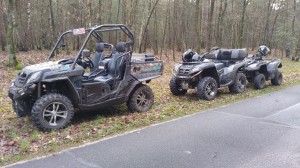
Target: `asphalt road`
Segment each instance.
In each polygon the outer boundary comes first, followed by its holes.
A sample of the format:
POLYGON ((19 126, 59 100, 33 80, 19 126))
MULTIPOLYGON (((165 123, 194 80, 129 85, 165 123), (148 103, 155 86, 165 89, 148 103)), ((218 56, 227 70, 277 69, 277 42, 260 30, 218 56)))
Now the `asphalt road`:
POLYGON ((86 167, 109 168, 207 168, 299 168, 300 165, 300 85, 288 89, 251 99, 238 103, 185 117, 165 123, 148 127, 122 135, 97 142, 86 146, 64 151, 55 155, 17 164, 10 166, 15 168, 32 167, 51 168, 55 167, 80 168, 86 167))

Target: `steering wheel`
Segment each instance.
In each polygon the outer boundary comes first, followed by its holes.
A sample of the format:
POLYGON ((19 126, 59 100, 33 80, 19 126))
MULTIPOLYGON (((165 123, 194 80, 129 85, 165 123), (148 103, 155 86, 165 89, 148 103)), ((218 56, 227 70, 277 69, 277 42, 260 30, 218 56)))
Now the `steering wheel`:
POLYGON ((90 59, 91 58, 85 57, 88 59, 86 60, 85 61, 85 62, 88 68, 89 66, 90 70, 92 68, 94 68, 94 64, 93 63, 90 59))
POLYGON ((94 66, 93 62, 88 58, 86 59, 88 60, 78 59, 76 62, 77 64, 81 66, 85 69, 88 67, 91 68, 95 67, 94 66))

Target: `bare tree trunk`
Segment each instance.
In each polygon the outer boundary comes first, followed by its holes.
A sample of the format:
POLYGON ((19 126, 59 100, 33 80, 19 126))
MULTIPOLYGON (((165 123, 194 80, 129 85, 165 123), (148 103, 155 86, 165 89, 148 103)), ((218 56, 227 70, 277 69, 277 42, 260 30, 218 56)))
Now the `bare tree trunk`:
POLYGON ((109 14, 108 23, 111 24, 112 24, 112 9, 113 5, 111 0, 109 3, 109 8, 108 6, 109 10, 109 14))
POLYGON ((139 39, 138 44, 139 48, 141 48, 142 45, 143 31, 145 23, 145 20, 143 18, 145 18, 146 12, 146 3, 144 0, 142 8, 142 18, 141 22, 140 26, 140 30, 138 38, 138 41, 139 39))
POLYGON ((157 16, 157 12, 155 9, 154 16, 154 47, 153 48, 155 56, 156 55, 158 54, 158 29, 157 16))
POLYGON ((292 36, 295 37, 295 25, 296 11, 296 1, 298 0, 294 0, 293 10, 293 14, 292 27, 292 36))
POLYGON ((51 37, 52 37, 51 41, 50 39, 50 45, 49 48, 52 44, 51 43, 53 43, 55 36, 55 29, 56 31, 54 21, 53 7, 52 4, 52 0, 49 0, 49 4, 50 14, 49 18, 50 22, 50 26, 52 33, 51 37))
POLYGON ((222 46, 222 42, 223 30, 224 19, 228 3, 227 0, 224 1, 224 7, 222 1, 224 0, 221 0, 219 10, 219 14, 217 28, 217 32, 216 43, 219 47, 222 46))
POLYGON ((245 19, 246 9, 248 4, 248 0, 243 0, 242 15, 240 23, 240 29, 238 39, 239 37, 238 47, 241 48, 243 47, 243 43, 244 37, 243 38, 244 30, 244 26, 245 22, 244 24, 245 19))
POLYGON ((235 48, 236 46, 236 28, 235 30, 236 26, 236 24, 234 21, 231 26, 231 48, 235 48))
MULTIPOLYGON (((27 27, 25 33, 25 40, 28 44, 30 40, 31 43, 31 37, 30 39, 31 31, 31 4, 30 0, 28 0, 27 3, 27 27)), ((31 45, 30 48, 28 45, 29 49, 31 49, 31 45)))
MULTIPOLYGON (((128 25, 131 30, 133 33, 134 37, 135 37, 137 33, 136 29, 138 29, 136 22, 135 24, 136 20, 136 14, 138 7, 137 8, 138 2, 138 0, 131 0, 131 5, 129 17, 129 23, 128 25)), ((135 44, 133 47, 133 50, 135 50, 136 46, 135 44)))
MULTIPOLYGON (((96 16, 98 24, 97 22, 97 25, 101 25, 102 23, 102 19, 101 15, 102 17, 101 12, 97 12, 97 16, 96 16)), ((98 0, 98 11, 102 11, 102 9, 103 3, 102 5, 102 0, 98 0)), ((118 7, 118 11, 119 13, 120 0, 119 0, 118 7)), ((118 21, 118 16, 117 18, 117 23, 118 21)))
MULTIPOLYGON (((159 1, 160 0, 156 0, 156 1, 153 7, 152 8, 152 9, 148 17, 144 30, 142 34, 142 39, 141 37, 142 41, 141 39, 142 42, 145 36, 145 34, 147 30, 147 28, 149 24, 149 22, 153 13, 156 6, 159 1)), ((142 51, 142 45, 140 45, 139 48, 139 53, 143 52, 142 51)))
POLYGON ((137 2, 137 0, 131 0, 130 7, 129 15, 129 19, 128 26, 134 31, 133 27, 134 27, 135 14, 137 2))
MULTIPOLYGON (((167 28, 168 23, 169 13, 170 12, 168 7, 167 9, 165 16, 165 21, 162 23, 164 24, 163 35, 162 44, 160 54, 160 59, 162 59, 162 53, 164 49, 165 45, 165 39, 167 28)), ((168 6, 170 5, 170 0, 168 0, 168 6)))
MULTIPOLYGON (((109 6, 109 18, 108 23, 111 24, 112 24, 112 5, 113 7, 112 1, 110 1, 109 6)), ((112 41, 112 35, 113 34, 109 33, 109 41, 112 41)), ((114 40, 116 40, 115 38, 114 40)))
POLYGON ((220 24, 222 15, 223 5, 223 0, 220 0, 219 8, 218 12, 219 12, 216 25, 216 35, 215 42, 219 47, 221 42, 220 37, 220 24))
POLYGON ((178 30, 177 32, 178 27, 177 24, 178 26, 177 21, 177 2, 179 1, 174 0, 173 5, 173 14, 172 25, 173 29, 172 42, 172 57, 174 62, 176 58, 175 55, 175 46, 177 39, 177 34, 178 30))
POLYGON ((14 29, 14 24, 15 9, 15 0, 8 0, 7 16, 6 35, 7 47, 7 51, 9 59, 8 66, 13 67, 14 67, 17 65, 16 52, 13 35, 14 29))
MULTIPOLYGON (((14 23, 14 41, 16 48, 16 50, 21 51, 25 51, 27 50, 25 45, 26 45, 24 41, 24 36, 26 29, 19 32, 17 26, 16 27, 14 23)), ((21 28, 26 27, 25 25, 24 27, 24 21, 22 8, 23 6, 23 1, 15 1, 15 20, 18 20, 18 23, 21 28)))
POLYGON ((270 49, 274 47, 273 36, 277 21, 277 20, 279 13, 280 12, 277 12, 274 19, 271 31, 270 38, 270 43, 271 41, 269 48, 270 46, 270 49))
POLYGON ((89 0, 87 6, 88 4, 88 26, 91 27, 92 25, 92 17, 93 13, 92 8, 92 2, 89 0))
POLYGON ((271 0, 268 0, 267 13, 266 22, 264 32, 264 37, 263 41, 265 45, 270 46, 270 42, 269 31, 269 25, 270 19, 272 8, 271 4, 272 4, 276 3, 275 2, 275 0, 273 0, 273 2, 271 3, 271 0))
POLYGON ((208 18, 207 35, 207 41, 206 50, 207 52, 210 51, 212 43, 212 32, 213 30, 212 23, 214 11, 214 8, 215 0, 210 0, 210 10, 208 18))
POLYGON ((121 2, 120 1, 122 0, 118 0, 118 6, 117 10, 116 23, 120 23, 119 22, 120 8, 121 2))
MULTIPOLYGON (((5 30, 1 30, 3 31, 0 31, 0 48, 1 46, 0 52, 1 54, 1 51, 5 51, 6 44, 5 40, 5 36, 4 34, 6 33, 5 30)), ((4 15, 4 10, 0 10, 0 28, 2 29, 6 29, 6 26, 4 25, 7 25, 6 20, 5 13, 4 15)), ((0 1, 0 6, 3 7, 5 5, 3 1, 0 1)))
POLYGON ((127 15, 127 1, 125 0, 123 0, 122 7, 122 14, 123 24, 127 24, 126 25, 128 24, 127 15))
POLYGON ((196 29, 195 27, 196 31, 196 45, 195 43, 196 47, 196 49, 199 53, 201 49, 201 34, 202 18, 202 5, 200 7, 200 1, 201 1, 202 4, 202 1, 203 0, 196 0, 195 13, 196 17, 195 16, 196 22, 195 20, 196 29))

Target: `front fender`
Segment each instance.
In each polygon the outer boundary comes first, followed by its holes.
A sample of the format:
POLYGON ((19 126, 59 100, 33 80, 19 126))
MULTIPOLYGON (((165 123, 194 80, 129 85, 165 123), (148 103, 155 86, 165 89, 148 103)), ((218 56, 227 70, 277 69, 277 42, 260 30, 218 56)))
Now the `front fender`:
POLYGON ((282 67, 282 64, 280 60, 276 60, 271 62, 267 65, 267 70, 269 75, 269 79, 273 79, 275 77, 275 73, 279 70, 277 69, 282 67))
POLYGON ((267 69, 268 71, 272 71, 277 70, 277 69, 282 67, 282 65, 281 61, 273 61, 267 64, 267 69))
POLYGON ((236 63, 233 69, 233 70, 235 73, 234 72, 235 76, 238 72, 239 71, 244 71, 246 66, 246 63, 244 62, 239 62, 241 63, 236 63))
POLYGON ((81 103, 80 95, 76 88, 68 77, 58 77, 60 78, 50 79, 46 79, 42 80, 42 84, 55 84, 59 91, 60 90, 60 88, 63 93, 65 95, 71 100, 74 106, 81 103))

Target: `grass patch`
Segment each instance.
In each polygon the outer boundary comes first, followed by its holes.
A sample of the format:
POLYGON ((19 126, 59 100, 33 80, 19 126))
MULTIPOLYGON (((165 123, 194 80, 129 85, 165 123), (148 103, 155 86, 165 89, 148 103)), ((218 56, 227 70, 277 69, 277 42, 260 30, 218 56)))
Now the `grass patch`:
POLYGON ((18 70, 22 70, 23 68, 23 66, 19 64, 17 65, 16 65, 15 69, 18 70))
MULTIPOLYGON (((227 88, 220 89, 216 99, 212 101, 199 100, 198 96, 194 90, 189 90, 187 94, 183 96, 173 96, 169 90, 169 81, 172 75, 170 70, 173 68, 174 62, 165 63, 165 68, 164 75, 160 78, 154 80, 148 85, 153 89, 155 96, 155 104, 149 112, 141 113, 130 113, 127 109, 126 105, 119 105, 108 108, 87 112, 79 112, 75 113, 74 119, 66 129, 47 133, 40 132, 33 126, 29 117, 25 118, 16 118, 11 106, 10 100, 7 96, 7 89, 10 83, 10 80, 14 78, 19 71, 12 69, 5 69, 5 73, 1 74, 0 78, 7 79, 2 83, 0 83, 0 101, 1 105, 0 112, 0 139, 8 143, 14 143, 9 150, 0 150, 0 166, 5 165, 22 160, 48 154, 96 140, 146 126, 180 117, 209 109, 244 100, 250 98, 276 91, 295 85, 300 84, 300 62, 292 62, 284 57, 282 70, 284 77, 283 85, 279 86, 271 86, 270 81, 265 89, 261 90, 255 90, 253 85, 249 84, 246 92, 239 94, 230 94, 227 88)), ((31 56, 37 53, 30 53, 32 55, 26 59, 28 63, 22 64, 22 66, 26 66, 29 62, 33 63, 34 59, 31 56)))
POLYGON ((20 143, 19 148, 21 151, 25 151, 29 148, 30 144, 27 140, 21 140, 20 143))

